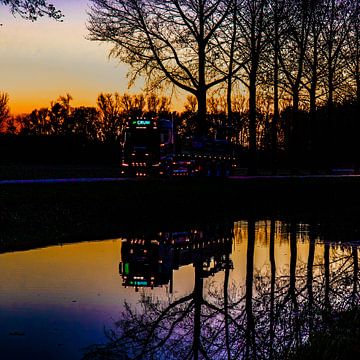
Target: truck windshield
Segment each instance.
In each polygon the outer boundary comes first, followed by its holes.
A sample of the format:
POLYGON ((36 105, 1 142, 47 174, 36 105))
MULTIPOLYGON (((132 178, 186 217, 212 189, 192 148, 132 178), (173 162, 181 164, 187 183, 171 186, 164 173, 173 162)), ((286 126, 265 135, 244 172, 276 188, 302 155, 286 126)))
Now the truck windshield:
POLYGON ((157 133, 153 131, 141 130, 137 130, 139 131, 134 131, 126 133, 126 143, 130 143, 134 146, 145 147, 151 146, 157 142, 159 141, 157 133))

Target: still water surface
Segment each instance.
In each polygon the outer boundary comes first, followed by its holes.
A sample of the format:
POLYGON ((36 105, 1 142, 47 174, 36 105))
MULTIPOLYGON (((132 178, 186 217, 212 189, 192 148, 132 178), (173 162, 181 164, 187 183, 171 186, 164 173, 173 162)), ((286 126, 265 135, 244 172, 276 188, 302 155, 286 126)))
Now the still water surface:
POLYGON ((216 224, 174 232, 141 233, 128 235, 121 239, 93 242, 86 242, 4 254, 0 254, 0 359, 81 359, 85 348, 95 344, 106 344, 87 351, 88 356, 104 351, 141 358, 175 359, 208 358, 212 359, 271 358, 288 352, 305 341, 311 332, 322 324, 324 317, 332 312, 346 310, 359 303, 358 250, 356 242, 340 243, 326 238, 314 225, 276 221, 255 221, 251 220, 216 224))

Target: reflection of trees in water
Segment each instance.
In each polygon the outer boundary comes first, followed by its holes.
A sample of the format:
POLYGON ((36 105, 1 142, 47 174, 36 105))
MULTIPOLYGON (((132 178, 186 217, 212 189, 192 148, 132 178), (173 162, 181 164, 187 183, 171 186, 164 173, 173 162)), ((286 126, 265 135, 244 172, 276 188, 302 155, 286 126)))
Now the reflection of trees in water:
MULTIPOLYGON (((348 247, 325 243, 319 247, 318 251, 324 250, 316 259, 315 252, 316 248, 315 235, 310 229, 308 236, 308 254, 306 263, 298 263, 297 251, 296 230, 294 226, 290 226, 290 265, 288 273, 280 273, 275 276, 275 262, 271 260, 271 269, 254 278, 256 293, 259 306, 254 308, 255 317, 259 326, 255 328, 255 332, 262 335, 258 345, 257 358, 287 358, 292 351, 306 342, 309 337, 322 330, 326 330, 329 323, 341 312, 346 311, 359 305, 358 280, 358 250, 356 246, 348 247)), ((274 256, 270 240, 270 260, 274 256)))
POLYGON ((307 230, 308 251, 306 264, 298 261, 298 227, 294 224, 290 224, 286 235, 289 239, 290 256, 289 269, 277 269, 275 258, 275 243, 277 227, 274 221, 270 221, 269 248, 269 266, 259 269, 254 269, 254 260, 256 236, 256 222, 250 219, 247 223, 247 234, 246 273, 245 284, 240 286, 238 282, 230 282, 230 255, 224 255, 224 274, 222 283, 210 282, 204 292, 203 259, 200 254, 194 261, 195 279, 193 291, 182 298, 162 300, 142 295, 140 302, 141 308, 135 309, 127 304, 121 319, 116 324, 115 328, 108 332, 109 343, 105 345, 93 347, 87 354, 88 359, 119 358, 125 354, 130 359, 268 359, 287 358, 293 350, 305 343, 309 337, 316 332, 326 330, 327 326, 340 312, 348 310, 359 305, 358 247, 334 245, 325 242, 318 245, 318 236, 310 225, 307 230))

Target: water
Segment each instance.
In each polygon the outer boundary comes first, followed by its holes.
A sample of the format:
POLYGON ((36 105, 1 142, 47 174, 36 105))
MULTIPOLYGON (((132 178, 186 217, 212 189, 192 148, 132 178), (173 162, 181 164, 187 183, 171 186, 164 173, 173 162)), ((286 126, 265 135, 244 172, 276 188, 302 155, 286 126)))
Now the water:
POLYGON ((275 358, 304 343, 312 333, 321 327, 329 314, 350 309, 359 303, 358 251, 356 237, 348 235, 348 241, 339 241, 323 227, 313 224, 250 220, 215 224, 190 229, 182 228, 175 232, 163 232, 128 234, 121 239, 78 243, 4 254, 0 254, 0 359, 80 359, 87 347, 96 344, 105 344, 87 349, 88 358, 105 350, 142 358, 168 359, 205 358, 216 359, 275 358))

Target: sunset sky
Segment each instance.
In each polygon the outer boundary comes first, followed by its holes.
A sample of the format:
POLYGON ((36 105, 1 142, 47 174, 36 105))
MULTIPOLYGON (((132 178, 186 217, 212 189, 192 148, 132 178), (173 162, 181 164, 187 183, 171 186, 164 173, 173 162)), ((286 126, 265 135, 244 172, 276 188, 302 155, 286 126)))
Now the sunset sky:
MULTIPOLYGON (((9 92, 11 110, 13 114, 25 113, 37 108, 49 106, 50 100, 56 100, 58 96, 69 93, 74 97, 73 106, 83 105, 95 106, 97 95, 101 92, 128 92, 126 75, 127 67, 119 63, 114 59, 107 59, 110 45, 93 42, 85 39, 87 32, 86 25, 89 0, 52 0, 53 4, 64 12, 65 17, 62 23, 45 18, 40 19, 34 23, 21 19, 18 15, 14 18, 9 12, 7 7, 0 6, 0 23, 4 25, 0 27, 0 92, 9 92)), ((139 91, 141 84, 136 88, 132 88, 130 92, 139 91)))

